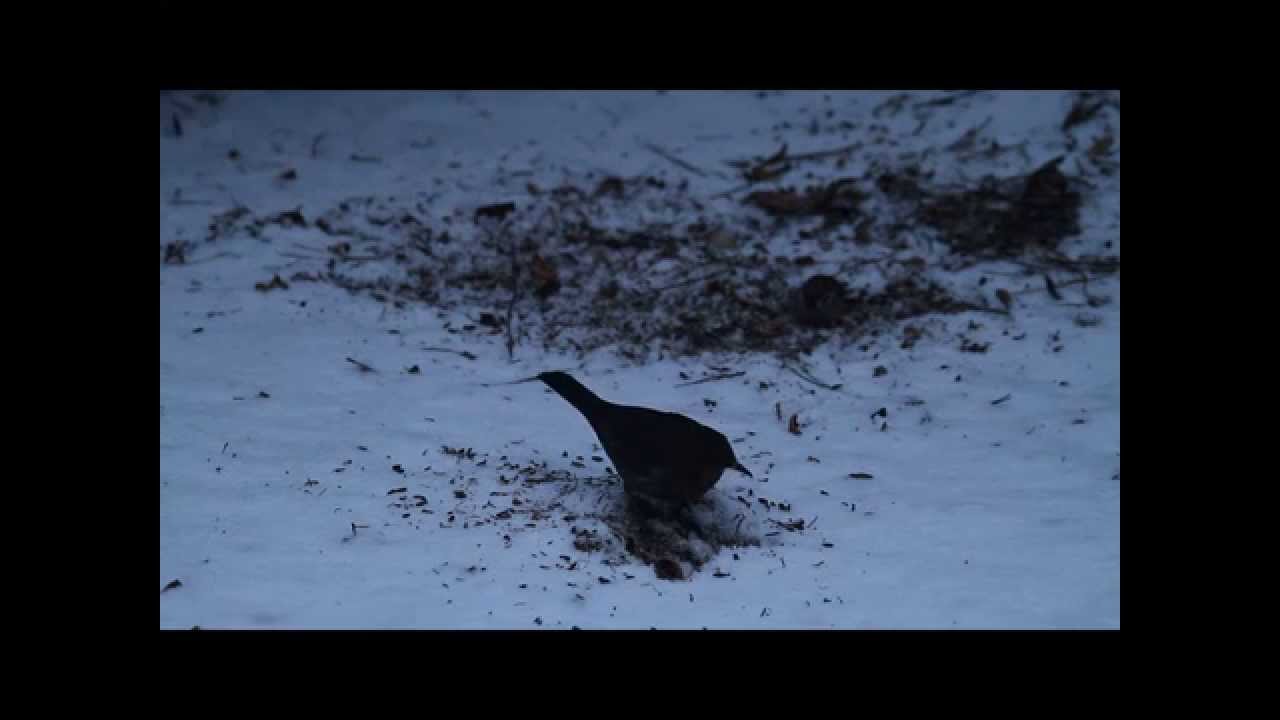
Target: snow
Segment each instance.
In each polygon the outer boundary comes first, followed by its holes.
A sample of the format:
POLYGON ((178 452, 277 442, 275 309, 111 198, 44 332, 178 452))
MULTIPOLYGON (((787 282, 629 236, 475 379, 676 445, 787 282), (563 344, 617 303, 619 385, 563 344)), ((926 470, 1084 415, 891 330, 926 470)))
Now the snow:
MULTIPOLYGON (((922 318, 925 337, 905 350, 892 332, 858 347, 823 346, 808 359, 808 372, 839 390, 820 389, 769 357, 756 355, 652 360, 638 367, 601 348, 580 360, 522 342, 509 360, 503 337, 447 333, 437 309, 413 303, 400 310, 326 284, 291 282, 288 290, 256 291, 253 285, 304 267, 284 252, 333 242, 314 228, 268 228, 261 240, 240 233, 203 245, 212 217, 240 205, 263 217, 299 208, 311 219, 350 197, 378 196, 425 204, 435 219, 490 203, 527 201, 526 183, 548 188, 594 175, 658 175, 706 198, 742 184, 725 160, 770 155, 785 141, 792 155, 866 141, 842 171, 806 165, 785 180, 800 185, 892 163, 908 154, 934 158, 940 182, 1025 171, 1065 152, 1061 125, 1072 98, 1065 92, 983 92, 925 115, 911 106, 943 93, 913 93, 900 113, 873 114, 895 92, 519 92, 251 92, 225 94, 215 106, 178 92, 187 113, 160 99, 160 241, 197 243, 186 264, 160 264, 160 588, 160 628, 1097 628, 1120 626, 1120 276, 1088 284, 1111 302, 1081 310, 1079 287, 1062 288, 1065 303, 1038 292, 1018 295, 1012 316, 972 313, 922 318), (761 545, 723 549, 689 580, 662 580, 644 563, 606 564, 611 553, 575 549, 571 526, 595 527, 586 515, 619 501, 589 427, 572 407, 538 383, 495 385, 552 369, 566 369, 607 400, 683 413, 725 432, 755 479, 726 472, 703 512, 723 525, 751 490, 745 528, 761 545), (940 150, 990 118, 983 135, 1026 150, 963 163, 935 160, 940 150), (575 480, 522 488, 499 480, 504 462, 542 464, 575 480), (538 521, 483 522, 515 496, 549 513, 538 521), (676 387, 709 374, 711 364, 745 372, 741 377, 676 387), (986 354, 960 352, 957 333, 991 346, 986 354), (858 129, 810 135, 814 117, 823 128, 852 120, 858 129), (648 143, 704 171, 698 176, 645 147, 648 143), (804 531, 784 531, 769 522, 803 518, 804 531), (787 504, 790 512, 757 504, 759 496, 787 504), (443 453, 445 447, 474 449, 471 459, 443 453), (802 425, 799 436, 787 431, 792 412, 802 425), (376 369, 363 374, 346 357, 376 369), (893 142, 872 145, 876 131, 893 142)), ((1119 172, 1091 178, 1078 246, 1119 252, 1119 172)), ((959 282, 1031 283, 1007 263, 970 268, 959 282)), ((743 213, 739 195, 706 202, 713 211, 743 213)), ((1074 130, 1084 151, 1101 127, 1097 119, 1074 130)), ((669 211, 640 207, 630 217, 663 218, 669 211)), ((796 251, 790 235, 769 245, 796 251)), ((811 248, 822 264, 840 255, 811 248)))

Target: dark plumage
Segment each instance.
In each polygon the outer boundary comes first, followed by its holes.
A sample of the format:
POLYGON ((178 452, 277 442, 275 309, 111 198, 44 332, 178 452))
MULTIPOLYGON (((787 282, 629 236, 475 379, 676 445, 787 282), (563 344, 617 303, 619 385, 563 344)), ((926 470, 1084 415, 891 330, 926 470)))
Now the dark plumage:
POLYGON ((629 497, 662 506, 683 505, 699 500, 718 481, 725 469, 734 469, 751 477, 750 472, 739 463, 727 438, 721 433, 683 415, 640 407, 619 405, 603 400, 568 374, 561 372, 545 372, 536 376, 577 409, 588 421, 623 481, 624 490, 629 497))

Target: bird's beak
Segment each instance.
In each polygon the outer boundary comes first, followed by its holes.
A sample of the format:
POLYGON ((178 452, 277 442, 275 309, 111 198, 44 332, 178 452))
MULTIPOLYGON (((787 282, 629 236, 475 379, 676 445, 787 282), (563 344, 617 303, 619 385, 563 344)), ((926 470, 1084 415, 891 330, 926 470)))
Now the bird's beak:
POLYGON ((753 478, 753 474, 744 467, 739 463, 733 466, 733 470, 734 469, 741 473, 753 478))

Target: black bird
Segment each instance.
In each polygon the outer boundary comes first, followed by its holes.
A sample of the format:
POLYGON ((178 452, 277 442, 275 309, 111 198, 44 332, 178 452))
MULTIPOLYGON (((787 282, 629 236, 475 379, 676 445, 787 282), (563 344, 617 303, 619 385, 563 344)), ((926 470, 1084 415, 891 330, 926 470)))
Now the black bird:
POLYGON ((669 510, 673 505, 679 507, 697 501, 719 480, 725 469, 734 469, 752 478, 751 473, 739 463, 727 438, 721 433, 683 415, 640 407, 614 404, 600 398, 571 376, 562 372, 545 372, 536 376, 577 409, 590 424, 622 479, 626 496, 654 509, 669 510))

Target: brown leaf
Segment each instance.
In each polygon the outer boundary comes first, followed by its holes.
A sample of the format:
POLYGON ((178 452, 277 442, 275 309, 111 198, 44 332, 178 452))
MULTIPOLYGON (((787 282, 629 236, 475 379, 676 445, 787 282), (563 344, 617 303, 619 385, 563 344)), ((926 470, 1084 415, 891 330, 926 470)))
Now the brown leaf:
POLYGON ((788 425, 788 431, 795 435, 800 435, 801 433, 800 425, 798 419, 798 414, 793 414, 790 419, 788 425))
POLYGON ((996 296, 1006 309, 1011 309, 1013 300, 1011 295, 1007 289, 1001 288, 996 290, 996 296))

